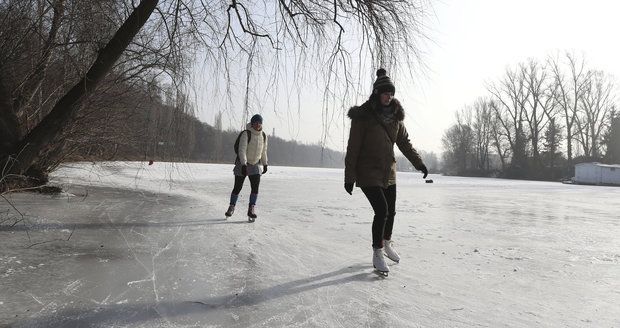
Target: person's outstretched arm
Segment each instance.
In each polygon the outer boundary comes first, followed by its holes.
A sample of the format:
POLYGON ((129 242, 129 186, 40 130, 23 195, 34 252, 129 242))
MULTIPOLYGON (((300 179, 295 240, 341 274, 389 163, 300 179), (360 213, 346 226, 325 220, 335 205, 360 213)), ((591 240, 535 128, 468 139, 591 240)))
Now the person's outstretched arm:
POLYGON ((403 154, 411 163, 416 169, 424 173, 424 178, 426 178, 428 171, 419 154, 415 148, 411 144, 408 133, 405 126, 401 120, 399 127, 396 143, 398 147, 403 154))

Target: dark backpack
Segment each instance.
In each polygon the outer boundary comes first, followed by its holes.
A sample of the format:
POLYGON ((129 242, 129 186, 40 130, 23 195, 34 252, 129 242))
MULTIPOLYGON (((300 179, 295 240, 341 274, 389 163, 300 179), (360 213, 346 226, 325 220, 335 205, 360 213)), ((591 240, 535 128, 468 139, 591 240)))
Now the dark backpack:
MULTIPOLYGON (((239 143, 241 135, 245 132, 247 133, 247 137, 248 145, 251 139, 251 133, 249 130, 245 130, 241 132, 236 139, 235 144, 234 142, 234 147, 235 155, 236 153, 238 158, 238 155, 239 143)), ((264 131, 262 132, 263 138, 264 143, 266 139, 266 135, 264 131)))

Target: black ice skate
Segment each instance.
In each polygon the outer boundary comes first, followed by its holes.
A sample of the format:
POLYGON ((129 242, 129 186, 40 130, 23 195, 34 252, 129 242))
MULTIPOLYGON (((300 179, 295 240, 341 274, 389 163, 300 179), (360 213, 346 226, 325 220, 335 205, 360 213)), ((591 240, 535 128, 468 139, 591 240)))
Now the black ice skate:
POLYGON ((255 220, 257 217, 256 213, 255 212, 255 205, 249 205, 247 214, 249 223, 250 222, 255 222, 255 220))
POLYGON ((234 212, 235 208, 235 205, 230 205, 228 209, 225 214, 226 218, 228 218, 232 216, 234 212))

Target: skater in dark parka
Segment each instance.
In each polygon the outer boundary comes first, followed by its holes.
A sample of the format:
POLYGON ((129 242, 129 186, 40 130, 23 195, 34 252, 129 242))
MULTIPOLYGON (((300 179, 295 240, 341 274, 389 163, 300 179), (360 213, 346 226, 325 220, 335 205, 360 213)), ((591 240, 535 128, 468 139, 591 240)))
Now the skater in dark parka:
POLYGON ((233 171, 235 178, 234 186, 230 196, 230 200, 229 207, 225 214, 226 218, 232 216, 234 212, 236 204, 246 176, 248 176, 251 184, 251 190, 247 215, 251 223, 257 218, 255 211, 255 207, 258 195, 261 174, 266 174, 268 167, 267 149, 268 147, 268 139, 262 128, 262 124, 263 120, 260 114, 255 114, 247 125, 245 130, 240 133, 235 144, 235 148, 237 155, 233 171))
POLYGON ((374 214, 372 230, 373 265, 380 272, 386 275, 389 271, 389 267, 385 261, 384 254, 393 261, 399 262, 400 258, 394 247, 391 237, 394 223, 396 194, 396 164, 394 149, 394 143, 416 169, 424 173, 425 179, 428 171, 421 158, 410 142, 408 133, 403 122, 404 118, 404 111, 399 101, 394 98, 395 86, 384 69, 378 69, 377 78, 373 85, 373 91, 368 100, 360 106, 354 106, 349 110, 348 115, 351 120, 350 132, 345 160, 345 179, 344 188, 348 193, 352 194, 354 184, 361 188, 373 208, 374 214))

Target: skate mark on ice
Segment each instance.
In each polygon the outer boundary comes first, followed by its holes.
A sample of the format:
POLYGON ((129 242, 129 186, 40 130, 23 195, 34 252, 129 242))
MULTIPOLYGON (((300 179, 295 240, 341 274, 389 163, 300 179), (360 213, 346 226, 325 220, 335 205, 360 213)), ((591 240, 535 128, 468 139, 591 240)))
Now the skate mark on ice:
POLYGON ((330 286, 341 285, 361 281, 371 282, 375 280, 372 273, 368 271, 372 266, 358 264, 315 276, 296 280, 277 285, 259 290, 244 290, 232 294, 196 300, 176 301, 164 301, 130 304, 123 302, 119 302, 111 304, 91 305, 84 307, 68 309, 62 309, 46 315, 28 319, 25 326, 40 326, 53 327, 80 326, 131 325, 157 319, 169 320, 174 317, 189 316, 195 314, 205 315, 205 311, 251 306, 287 296, 301 293, 330 286))
POLYGON ((210 309, 232 308, 240 306, 245 306, 254 305, 282 297, 320 288, 329 286, 338 285, 359 281, 371 281, 373 280, 370 272, 363 272, 351 275, 353 273, 371 268, 369 265, 354 265, 338 270, 308 278, 304 278, 274 286, 257 291, 249 291, 226 296, 214 297, 207 300, 188 301, 191 303, 201 304, 210 309))

